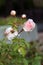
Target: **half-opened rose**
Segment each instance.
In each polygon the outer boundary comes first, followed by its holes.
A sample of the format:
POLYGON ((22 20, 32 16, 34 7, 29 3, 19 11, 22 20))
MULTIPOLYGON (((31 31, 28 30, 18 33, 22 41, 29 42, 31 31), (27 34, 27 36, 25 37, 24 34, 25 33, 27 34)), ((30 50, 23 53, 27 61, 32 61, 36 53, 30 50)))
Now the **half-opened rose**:
POLYGON ((7 35, 9 34, 12 29, 13 31, 13 28, 12 27, 8 27, 5 31, 4 34, 7 35))
POLYGON ((35 24, 33 20, 32 19, 28 19, 24 24, 23 26, 23 30, 29 32, 27 31, 31 31, 35 28, 35 24))
POLYGON ((17 30, 13 30, 13 29, 14 28, 10 27, 6 29, 4 35, 5 33, 6 38, 9 40, 15 39, 13 38, 15 37, 18 35, 18 31, 17 30))
POLYGON ((11 40, 15 38, 18 34, 18 32, 16 31, 13 33, 10 32, 10 33, 6 36, 8 40, 11 40))

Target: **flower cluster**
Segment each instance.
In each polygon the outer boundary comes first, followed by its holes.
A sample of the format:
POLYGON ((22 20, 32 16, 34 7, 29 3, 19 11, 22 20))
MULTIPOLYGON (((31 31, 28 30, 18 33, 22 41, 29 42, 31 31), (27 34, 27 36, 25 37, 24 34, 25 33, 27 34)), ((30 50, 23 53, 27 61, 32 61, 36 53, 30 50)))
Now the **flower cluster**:
MULTIPOLYGON (((43 57, 41 57, 39 53, 41 52, 38 53, 38 49, 37 51, 38 48, 36 50, 36 45, 38 47, 37 44, 37 42, 35 41, 31 42, 27 42, 26 40, 16 37, 21 35, 20 34, 23 30, 25 32, 29 32, 33 31, 36 25, 32 19, 29 19, 23 23, 21 28, 23 29, 19 30, 18 29, 17 31, 18 27, 20 24, 21 23, 17 23, 18 21, 17 22, 14 20, 16 22, 12 23, 14 22, 11 23, 10 21, 11 25, 10 23, 11 26, 7 27, 9 28, 6 28, 4 33, 5 37, 5 38, 9 39, 7 40, 8 42, 6 42, 6 39, 3 39, 4 40, 0 41, 0 65, 41 65, 41 59, 43 61, 42 59, 43 57), (9 44, 9 40, 11 43, 9 44), (19 25, 18 25, 18 24, 19 24, 19 25)), ((16 11, 13 10, 9 13, 13 16, 17 15, 16 14, 16 11)), ((26 18, 26 16, 24 13, 22 16, 22 19, 26 18)), ((20 18, 19 21, 21 22, 20 18)), ((17 19, 16 18, 16 20, 17 20, 17 19)))
POLYGON ((13 29, 13 27, 9 27, 6 29, 4 34, 5 34, 8 40, 12 40, 13 39, 23 31, 28 32, 34 31, 32 30, 35 28, 35 24, 33 20, 32 19, 28 19, 23 25, 23 26, 20 32, 16 30, 13 29))

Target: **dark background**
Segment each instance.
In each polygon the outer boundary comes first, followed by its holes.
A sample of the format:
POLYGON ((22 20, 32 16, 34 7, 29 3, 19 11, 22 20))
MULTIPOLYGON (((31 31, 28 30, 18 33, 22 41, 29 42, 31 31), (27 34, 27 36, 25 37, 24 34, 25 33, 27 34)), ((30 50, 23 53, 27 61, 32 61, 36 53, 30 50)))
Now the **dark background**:
MULTIPOLYGON (((12 9, 17 11, 17 16, 19 16, 24 13, 27 15, 27 18, 33 18, 36 22, 37 20, 37 22, 41 20, 42 23, 43 17, 43 6, 41 6, 40 1, 42 1, 43 2, 42 0, 35 0, 35 3, 34 0, 0 0, 0 16, 8 16, 10 11, 12 10, 12 9), (37 5, 38 2, 40 5, 37 5), (37 2, 36 3, 36 1, 37 1, 37 2)), ((43 3, 42 2, 42 4, 43 4, 43 3)))

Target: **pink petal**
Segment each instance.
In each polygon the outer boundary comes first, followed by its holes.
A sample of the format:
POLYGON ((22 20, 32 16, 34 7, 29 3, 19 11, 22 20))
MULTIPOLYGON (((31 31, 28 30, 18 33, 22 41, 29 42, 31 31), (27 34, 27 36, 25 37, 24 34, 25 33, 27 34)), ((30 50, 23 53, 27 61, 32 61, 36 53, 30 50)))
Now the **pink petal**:
POLYGON ((35 27, 35 23, 32 21, 28 20, 28 21, 24 23, 24 25, 23 29, 27 30, 25 31, 30 31, 34 29, 35 27))

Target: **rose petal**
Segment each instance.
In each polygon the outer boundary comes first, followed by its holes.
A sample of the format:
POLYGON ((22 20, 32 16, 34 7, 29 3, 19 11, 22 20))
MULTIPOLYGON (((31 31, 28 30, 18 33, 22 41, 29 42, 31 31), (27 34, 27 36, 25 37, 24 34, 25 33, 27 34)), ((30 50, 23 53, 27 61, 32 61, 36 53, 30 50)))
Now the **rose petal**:
POLYGON ((35 28, 35 24, 32 19, 27 19, 29 20, 25 22, 23 27, 24 31, 31 31, 35 28))

